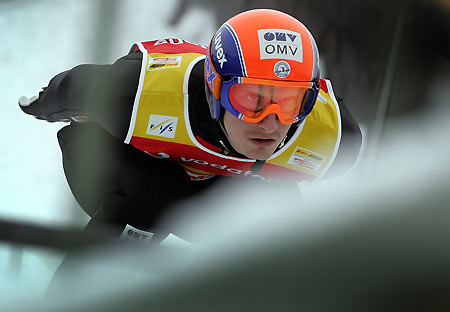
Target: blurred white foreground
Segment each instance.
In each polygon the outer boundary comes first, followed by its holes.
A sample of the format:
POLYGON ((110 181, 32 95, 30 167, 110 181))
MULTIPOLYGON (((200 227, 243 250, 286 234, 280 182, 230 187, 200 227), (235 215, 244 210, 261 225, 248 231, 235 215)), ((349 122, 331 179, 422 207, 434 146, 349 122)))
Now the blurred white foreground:
MULTIPOLYGON (((88 217, 75 201, 64 176, 60 150, 56 136, 57 131, 67 124, 61 123, 49 123, 35 119, 23 113, 17 105, 18 97, 36 95, 50 80, 54 75, 83 63, 111 63, 127 53, 134 42, 171 37, 181 37, 190 41, 207 44, 215 31, 216 23, 210 7, 197 5, 185 9, 175 22, 171 22, 176 15, 182 0, 167 0, 162 3, 144 0, 103 1, 99 0, 68 0, 62 1, 40 0, 36 1, 0 1, 0 39, 2 46, 0 57, 1 112, 0 116, 2 149, 0 155, 0 218, 51 226, 84 226, 88 221, 88 217)), ((0 243, 0 306, 7 300, 42 292, 63 256, 42 250, 0 243)))
POLYGON ((306 187, 304 204, 293 198, 282 189, 276 191, 259 186, 245 189, 231 185, 227 189, 184 204, 181 209, 185 214, 176 215, 174 220, 195 238, 197 245, 148 247, 138 246, 110 247, 81 255, 72 273, 62 278, 62 284, 43 301, 28 300, 30 294, 23 294, 21 302, 9 302, 9 309, 2 311, 209 311, 423 311, 444 311, 449 308, 450 270, 450 209, 450 167, 448 163, 450 128, 446 120, 435 117, 435 122, 425 125, 418 120, 406 120, 398 123, 403 125, 389 138, 390 146, 379 151, 378 167, 368 171, 358 169, 351 174, 342 178, 319 183, 314 187, 306 187), (201 214, 193 214, 192 210, 201 210, 201 214))

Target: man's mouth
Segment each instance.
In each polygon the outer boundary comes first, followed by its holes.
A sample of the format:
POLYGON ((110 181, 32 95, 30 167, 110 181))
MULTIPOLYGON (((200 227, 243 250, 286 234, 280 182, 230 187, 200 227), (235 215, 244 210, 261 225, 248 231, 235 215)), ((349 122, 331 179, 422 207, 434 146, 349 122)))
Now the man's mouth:
POLYGON ((276 144, 276 140, 274 139, 269 138, 265 139, 261 138, 250 138, 251 143, 257 146, 262 147, 267 147, 272 146, 275 142, 276 144))

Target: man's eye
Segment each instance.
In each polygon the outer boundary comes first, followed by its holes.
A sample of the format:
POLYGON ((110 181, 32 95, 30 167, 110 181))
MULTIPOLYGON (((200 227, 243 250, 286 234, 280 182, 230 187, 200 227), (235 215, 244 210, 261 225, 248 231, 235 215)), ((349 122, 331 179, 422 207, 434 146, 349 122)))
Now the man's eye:
POLYGON ((258 99, 258 94, 248 94, 247 97, 248 100, 254 102, 256 102, 258 99))

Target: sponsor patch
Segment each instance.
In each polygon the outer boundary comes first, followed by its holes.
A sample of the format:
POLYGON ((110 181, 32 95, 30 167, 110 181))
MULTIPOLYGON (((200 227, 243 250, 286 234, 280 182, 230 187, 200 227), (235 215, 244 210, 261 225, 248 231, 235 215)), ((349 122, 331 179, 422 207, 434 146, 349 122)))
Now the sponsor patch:
POLYGON ((260 59, 286 59, 299 62, 303 62, 303 55, 301 35, 299 33, 287 30, 279 29, 264 29, 258 30, 258 34, 260 50, 260 59))
POLYGON ((180 67, 182 56, 164 57, 157 57, 153 58, 149 55, 149 60, 147 68, 148 71, 153 71, 163 69, 176 68, 180 67))
POLYGON ((274 72, 277 77, 281 78, 285 78, 289 75, 291 70, 290 66, 287 62, 283 61, 280 61, 276 63, 274 67, 274 72))
POLYGON ((143 241, 148 242, 152 239, 153 233, 142 230, 137 229, 132 226, 127 224, 125 228, 120 237, 123 239, 137 241, 143 241))
POLYGON ((311 151, 297 146, 294 152, 289 159, 288 164, 307 169, 314 171, 318 171, 325 161, 326 157, 317 153, 311 151))
POLYGON ((174 138, 175 136, 178 118, 172 116, 154 115, 150 115, 147 129, 146 134, 163 137, 170 138, 174 138))

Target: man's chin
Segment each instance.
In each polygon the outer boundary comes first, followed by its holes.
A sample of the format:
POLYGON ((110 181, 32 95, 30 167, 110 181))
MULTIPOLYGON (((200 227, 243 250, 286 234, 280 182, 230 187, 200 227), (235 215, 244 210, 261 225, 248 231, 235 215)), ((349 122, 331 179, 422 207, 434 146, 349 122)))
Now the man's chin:
POLYGON ((263 161, 266 160, 271 157, 275 149, 273 148, 257 148, 259 149, 248 151, 246 151, 248 152, 243 154, 250 159, 254 159, 263 161))

